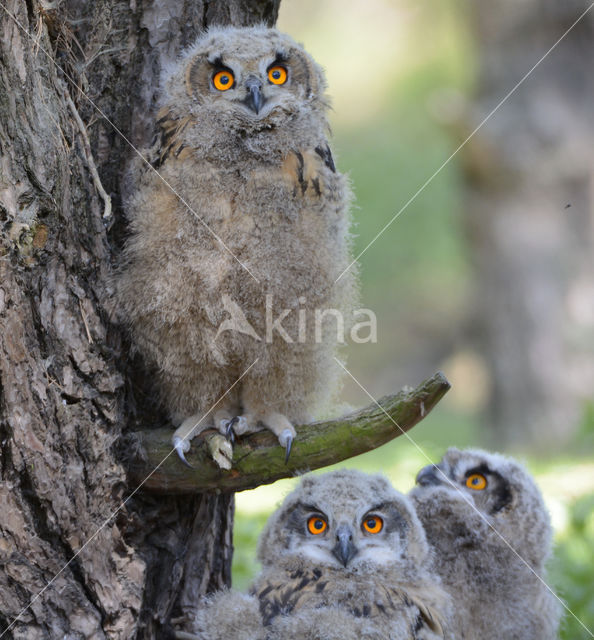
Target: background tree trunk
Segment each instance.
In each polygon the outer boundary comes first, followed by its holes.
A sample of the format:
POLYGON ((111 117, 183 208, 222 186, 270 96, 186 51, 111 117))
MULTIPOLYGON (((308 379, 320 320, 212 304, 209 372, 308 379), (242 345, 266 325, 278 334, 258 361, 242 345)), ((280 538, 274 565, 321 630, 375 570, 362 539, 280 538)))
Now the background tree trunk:
MULTIPOLYGON (((464 153, 469 177, 468 228, 478 279, 477 294, 478 340, 492 374, 491 419, 496 444, 531 445, 552 449, 570 437, 577 424, 585 399, 590 397, 594 381, 594 360, 591 347, 594 336, 594 143, 592 135, 592 105, 594 101, 594 9, 582 20, 470 142, 464 153)), ((485 116, 591 4, 587 0, 502 0, 474 3, 475 32, 480 54, 477 111, 471 129, 485 116)))
POLYGON ((171 618, 183 616, 201 594, 229 583, 232 546, 233 497, 206 495, 171 498, 136 494, 123 505, 131 492, 116 444, 123 430, 161 419, 141 378, 127 362, 126 346, 113 319, 108 286, 111 259, 121 244, 120 180, 132 151, 87 97, 139 148, 152 137, 152 110, 161 67, 210 23, 275 23, 280 0, 160 0, 39 2, 35 0, 1 0, 0 11, 0 638, 39 639, 52 638, 170 638, 171 618), (93 157, 106 192, 112 196, 113 219, 102 220, 105 203, 98 192, 77 111, 88 129, 93 157))

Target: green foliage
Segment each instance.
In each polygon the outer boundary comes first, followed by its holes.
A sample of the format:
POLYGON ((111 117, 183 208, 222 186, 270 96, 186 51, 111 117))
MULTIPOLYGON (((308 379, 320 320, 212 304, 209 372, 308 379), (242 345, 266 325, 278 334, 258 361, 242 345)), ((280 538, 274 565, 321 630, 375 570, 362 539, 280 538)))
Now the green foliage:
POLYGON ((582 420, 579 431, 579 445, 582 451, 586 450, 586 451, 594 449, 594 400, 590 400, 585 403, 582 420))
POLYGON ((233 573, 233 587, 241 591, 246 591, 250 582, 259 570, 259 564, 256 559, 257 540, 269 514, 265 512, 247 515, 240 512, 236 514, 234 530, 234 551, 232 571, 233 573))
MULTIPOLYGON (((551 581, 571 611, 586 627, 594 632, 594 493, 580 497, 572 506, 569 512, 569 520, 567 528, 559 538, 554 558, 551 564, 551 581)), ((562 640, 573 640, 587 636, 584 628, 572 614, 566 612, 561 636, 562 640)))

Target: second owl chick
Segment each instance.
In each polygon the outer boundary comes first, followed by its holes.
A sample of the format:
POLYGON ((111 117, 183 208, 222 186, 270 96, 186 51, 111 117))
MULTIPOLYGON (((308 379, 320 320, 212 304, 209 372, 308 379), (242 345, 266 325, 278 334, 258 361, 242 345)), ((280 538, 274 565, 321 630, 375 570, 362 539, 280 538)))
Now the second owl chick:
MULTIPOLYGON (((251 588, 252 599, 244 600, 241 613, 235 610, 234 615, 253 622, 256 602, 261 613, 263 631, 257 624, 250 631, 255 639, 278 640, 433 640, 449 637, 449 599, 430 569, 431 558, 423 530, 409 500, 392 488, 383 476, 372 476, 353 470, 343 470, 316 476, 306 476, 270 518, 260 538, 258 555, 263 567, 251 588)), ((237 596, 232 593, 218 597, 199 613, 196 627, 200 639, 218 639, 217 625, 226 623, 237 596)), ((224 640, 238 640, 244 636, 231 634, 224 640)))
POLYGON ((417 477, 417 485, 410 494, 429 541, 435 551, 436 570, 453 599, 456 638, 491 640, 507 639, 520 640, 555 640, 558 636, 560 603, 546 585, 545 563, 551 551, 552 531, 548 514, 537 486, 525 469, 513 459, 479 450, 462 451, 451 447, 437 465, 431 465, 421 470, 417 477))

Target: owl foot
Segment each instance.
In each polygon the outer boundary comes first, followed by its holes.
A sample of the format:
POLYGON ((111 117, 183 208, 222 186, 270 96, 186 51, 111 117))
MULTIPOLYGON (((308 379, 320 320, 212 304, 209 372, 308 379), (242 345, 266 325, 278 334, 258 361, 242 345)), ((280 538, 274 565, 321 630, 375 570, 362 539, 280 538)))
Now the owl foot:
POLYGON ((173 435, 172 442, 173 446, 182 462, 190 468, 194 468, 186 459, 184 453, 190 450, 190 444, 188 440, 183 438, 179 436, 173 435))
POLYGON ((292 447, 292 444, 296 436, 296 432, 292 424, 283 414, 274 412, 266 412, 260 416, 261 422, 271 431, 277 436, 279 443, 285 450, 285 464, 288 462, 292 447))
MULTIPOLYGON (((173 434, 172 440, 172 444, 180 459, 184 464, 190 468, 194 468, 186 459, 184 454, 190 450, 190 443, 191 439, 205 430, 210 428, 211 425, 204 421, 204 415, 200 414, 196 414, 186 418, 173 434)), ((229 451, 225 451, 225 457, 232 458, 231 444, 228 444, 229 451)), ((228 461, 221 465, 213 453, 213 457, 222 468, 231 468, 224 465, 228 464, 228 461)), ((213 445, 218 454, 222 447, 213 445)))
POLYGON ((228 470, 232 468, 233 452, 232 443, 224 436, 220 434, 216 434, 208 438, 208 446, 211 456, 220 468, 228 470))
POLYGON ((254 433, 262 430, 262 424, 276 435, 280 444, 285 450, 285 463, 288 462, 296 432, 291 423, 282 414, 272 413, 262 415, 249 413, 246 415, 237 415, 231 418, 227 414, 220 417, 215 421, 219 426, 219 431, 226 437, 228 442, 234 444, 235 437, 250 433, 254 433))
POLYGON ((230 442, 234 444, 235 436, 255 431, 250 429, 248 421, 245 416, 235 416, 230 419, 221 419, 219 429, 223 435, 225 435, 230 442))

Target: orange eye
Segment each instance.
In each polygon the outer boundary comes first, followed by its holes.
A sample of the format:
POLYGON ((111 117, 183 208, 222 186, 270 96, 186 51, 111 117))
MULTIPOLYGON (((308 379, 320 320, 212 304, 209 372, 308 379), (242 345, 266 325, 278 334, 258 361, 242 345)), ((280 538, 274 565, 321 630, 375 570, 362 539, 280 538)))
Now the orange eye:
POLYGON ((363 522, 363 527, 368 533, 377 534, 382 530, 383 526, 383 520, 378 516, 367 516, 363 522))
POLYGON ((221 91, 225 91, 229 89, 233 86, 234 82, 234 76, 232 72, 228 70, 223 70, 215 73, 212 79, 214 85, 217 90, 221 91))
POLYGON ((272 67, 268 71, 268 78, 271 83, 276 85, 280 85, 284 84, 287 80, 288 75, 286 70, 283 66, 277 65, 272 67))
POLYGON ((327 523, 322 517, 318 516, 311 516, 308 520, 307 525, 309 532, 314 535, 318 535, 324 532, 327 528, 327 523))
POLYGON ((482 475, 477 473, 478 474, 473 474, 469 476, 466 480, 466 486, 471 489, 476 490, 482 490, 486 488, 487 482, 486 478, 482 475))

